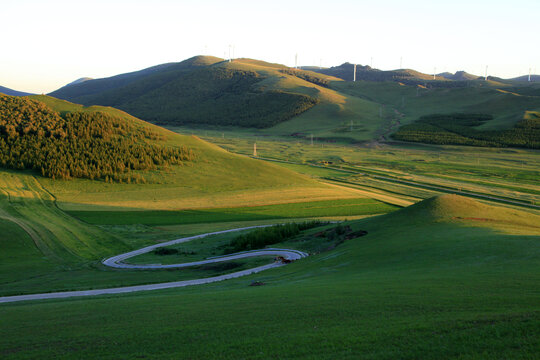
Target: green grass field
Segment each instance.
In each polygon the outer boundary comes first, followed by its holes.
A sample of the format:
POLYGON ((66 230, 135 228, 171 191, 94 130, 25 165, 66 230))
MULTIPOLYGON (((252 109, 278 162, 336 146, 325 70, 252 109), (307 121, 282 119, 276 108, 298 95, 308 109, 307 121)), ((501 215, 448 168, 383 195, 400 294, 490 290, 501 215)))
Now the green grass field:
POLYGON ((54 357, 59 358, 162 358, 318 358, 429 359, 452 358, 483 359, 530 359, 538 356, 540 324, 538 263, 540 259, 538 215, 492 206, 454 196, 448 196, 424 202, 387 215, 352 222, 353 228, 367 230, 369 235, 343 243, 332 251, 313 256, 288 266, 244 278, 206 286, 120 296, 8 304, 1 306, 0 346, 4 358, 54 357), (264 281, 266 286, 248 287, 252 280, 264 281), (33 337, 25 336, 31 327, 33 337))
POLYGON ((373 199, 363 198, 349 199, 325 201, 318 201, 249 207, 172 211, 68 211, 69 214, 90 224, 103 225, 118 225, 141 224, 152 226, 180 224, 189 224, 223 222, 297 218, 342 216, 340 217, 387 213, 398 208, 373 199))
MULTIPOLYGON (((388 183, 372 177, 360 176, 346 171, 376 175, 452 188, 450 189, 469 191, 508 198, 513 198, 533 204, 540 203, 540 188, 537 180, 540 176, 538 150, 482 148, 459 146, 430 145, 399 143, 380 144, 375 146, 355 146, 316 141, 311 146, 310 141, 271 137, 257 139, 258 156, 292 162, 296 164, 274 163, 319 179, 337 179, 341 181, 349 181, 374 191, 378 189, 386 191, 390 194, 408 196, 419 199, 433 196, 436 192, 410 188, 388 183)), ((200 136, 232 152, 250 154, 255 138, 242 133, 234 132, 226 133, 215 131, 201 131, 200 136)))

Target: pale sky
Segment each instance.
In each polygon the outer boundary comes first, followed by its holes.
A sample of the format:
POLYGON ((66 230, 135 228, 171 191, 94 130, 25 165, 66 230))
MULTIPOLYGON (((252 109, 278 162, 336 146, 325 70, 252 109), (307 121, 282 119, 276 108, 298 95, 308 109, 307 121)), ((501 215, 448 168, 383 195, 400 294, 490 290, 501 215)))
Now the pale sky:
POLYGON ((176 62, 201 54, 224 57, 231 43, 235 48, 235 57, 248 57, 292 66, 297 52, 299 65, 335 66, 347 62, 369 65, 372 57, 374 67, 386 70, 399 68, 401 56, 405 67, 428 73, 463 70, 482 76, 487 64, 490 75, 508 78, 527 74, 530 68, 540 73, 540 55, 538 17, 540 13, 540 0, 467 0, 441 1, 437 0, 319 1, 272 0, 263 2, 254 0, 186 1, 159 0, 149 1, 96 0, 92 1, 0 0, 0 22, 3 32, 0 56, 0 85, 21 91, 47 93, 81 77, 99 78, 137 70, 167 62, 176 62))

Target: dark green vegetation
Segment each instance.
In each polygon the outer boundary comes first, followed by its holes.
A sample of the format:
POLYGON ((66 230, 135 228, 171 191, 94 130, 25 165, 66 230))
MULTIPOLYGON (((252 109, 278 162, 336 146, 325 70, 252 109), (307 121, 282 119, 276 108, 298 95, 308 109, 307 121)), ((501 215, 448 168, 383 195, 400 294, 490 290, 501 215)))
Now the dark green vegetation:
POLYGON ((139 182, 145 179, 135 172, 141 170, 154 170, 158 168, 181 164, 195 159, 195 154, 185 146, 176 148, 160 146, 154 143, 164 140, 163 135, 148 128, 144 128, 126 120, 103 112, 76 112, 61 114, 53 110, 44 103, 31 99, 0 95, 0 166, 19 170, 28 169, 35 170, 44 176, 56 179, 85 178, 121 182, 139 182))
POLYGON ((513 128, 506 130, 476 130, 476 127, 483 125, 485 122, 493 119, 492 115, 480 114, 466 114, 460 113, 423 116, 415 123, 403 126, 391 136, 397 140, 439 144, 449 144, 494 147, 515 147, 540 148, 540 112, 528 112, 523 120, 516 123, 513 128))
MULTIPOLYGON (((103 105, 117 107, 145 120, 164 125, 200 124, 229 125, 260 128, 270 127, 300 114, 317 104, 317 98, 301 92, 278 88, 271 88, 261 85, 270 75, 266 67, 277 73, 268 63, 261 70, 256 66, 245 66, 227 62, 217 58, 198 56, 179 63, 165 64, 133 73, 125 74, 106 79, 88 80, 81 83, 70 85, 51 93, 52 96, 88 105, 103 105)), ((313 74, 310 79, 324 81, 321 75, 313 74)))
POLYGON ((327 224, 320 221, 308 221, 310 222, 281 224, 270 227, 257 229, 251 232, 236 237, 228 244, 225 247, 224 253, 229 254, 242 251, 261 249, 267 246, 283 242, 297 235, 302 231, 327 224))
POLYGON ((368 235, 346 241, 333 250, 312 256, 287 266, 248 277, 205 286, 119 296, 9 304, 1 305, 0 348, 5 359, 40 357, 71 358, 217 358, 231 359, 254 358, 389 359, 439 359, 443 358, 492 359, 530 359, 538 357, 540 333, 539 285, 540 277, 538 270, 540 248, 537 215, 486 205, 458 197, 445 195, 390 214, 349 223, 353 230, 368 230, 368 235), (253 280, 265 282, 265 286, 249 287, 253 280))
POLYGON ((103 225, 118 225, 141 224, 152 226, 180 224, 212 223, 251 220, 252 221, 259 220, 314 217, 337 216, 354 216, 386 213, 397 209, 397 207, 372 199, 362 198, 354 199, 330 200, 259 206, 230 208, 202 209, 198 210, 164 211, 68 211, 69 214, 90 224, 103 225))

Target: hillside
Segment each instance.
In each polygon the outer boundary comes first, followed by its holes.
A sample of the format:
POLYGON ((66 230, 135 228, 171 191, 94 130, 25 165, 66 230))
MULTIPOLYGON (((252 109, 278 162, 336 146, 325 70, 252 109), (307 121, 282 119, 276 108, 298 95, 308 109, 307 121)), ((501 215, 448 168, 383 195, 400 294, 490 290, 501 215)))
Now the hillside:
MULTIPOLYGON (((486 204, 456 196, 441 196, 387 215, 346 223, 353 231, 366 230, 368 235, 347 240, 336 246, 286 266, 250 276, 203 286, 119 295, 6 304, 2 309, 3 326, 0 330, 0 346, 12 356, 21 358, 52 357, 59 353, 72 358, 106 358, 112 353, 119 357, 188 358, 273 358, 277 352, 292 358, 350 359, 358 359, 363 354, 372 359, 438 359, 442 358, 501 359, 538 357, 539 311, 538 307, 539 217, 531 213, 486 204), (36 322, 41 325, 29 341, 24 335, 36 322), (59 328, 58 322, 65 320, 67 314, 71 320, 59 328), (248 286, 255 281, 265 284, 257 287, 248 286), (294 339, 292 346, 283 339, 294 339), (99 341, 104 341, 99 347, 93 345, 99 341)), ((298 238, 274 246, 300 247, 311 237, 320 240, 321 230, 315 229, 298 238)))
POLYGON ((490 115, 492 119, 478 126, 475 130, 508 130, 524 118, 525 111, 540 111, 539 88, 529 84, 525 86, 500 79, 474 80, 472 75, 462 72, 444 75, 454 80, 439 76, 434 81, 432 76, 411 70, 382 71, 365 66, 357 66, 357 82, 341 80, 352 80, 353 65, 348 63, 328 69, 313 67, 298 69, 251 59, 235 59, 231 62, 207 56, 198 56, 179 63, 165 64, 136 72, 104 79, 90 80, 54 91, 55 96, 88 105, 97 104, 117 107, 145 120, 179 130, 209 128, 226 131, 251 131, 238 128, 257 129, 259 134, 310 139, 312 134, 317 141, 356 143, 375 140, 384 141, 401 126, 413 123, 423 116, 458 113, 480 113, 490 115))
POLYGON ((0 94, 3 94, 13 96, 26 96, 31 95, 30 93, 22 92, 10 89, 6 87, 0 86, 0 94))
POLYGON ((288 68, 284 66, 246 59, 235 59, 231 64, 218 58, 198 56, 179 63, 165 64, 135 72, 104 79, 89 80, 81 83, 64 87, 52 93, 52 96, 87 105, 101 105, 117 107, 145 120, 164 125, 202 124, 227 125, 262 128, 271 126, 297 116, 317 104, 321 98, 316 91, 309 92, 267 84, 285 77, 302 83, 297 85, 314 88, 314 84, 324 86, 327 82, 326 77, 312 73, 302 77, 284 71, 288 68))
POLYGON ((121 117, 98 111, 58 113, 44 103, 33 99, 0 95, 0 167, 22 170, 27 169, 34 170, 46 177, 63 179, 78 178, 99 179, 107 181, 145 181, 138 172, 153 170, 192 161, 197 157, 194 152, 186 147, 167 147, 157 144, 166 140, 163 135, 121 117))

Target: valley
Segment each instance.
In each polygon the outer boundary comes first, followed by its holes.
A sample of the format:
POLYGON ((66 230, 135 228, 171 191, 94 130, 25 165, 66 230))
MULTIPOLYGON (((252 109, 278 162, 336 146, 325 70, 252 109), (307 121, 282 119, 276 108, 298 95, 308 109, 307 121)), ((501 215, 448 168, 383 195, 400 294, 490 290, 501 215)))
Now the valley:
POLYGON ((432 76, 411 70, 381 71, 365 66, 353 83, 348 64, 322 71, 314 67, 306 70, 245 58, 228 61, 217 57, 197 56, 178 63, 169 63, 107 78, 77 80, 47 95, 16 97, 0 94, 0 147, 2 151, 0 175, 0 353, 5 359, 34 358, 322 358, 412 359, 467 358, 534 358, 538 355, 540 259, 540 163, 537 126, 540 94, 538 85, 493 78, 487 80, 464 73, 432 76))

